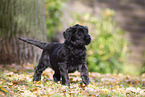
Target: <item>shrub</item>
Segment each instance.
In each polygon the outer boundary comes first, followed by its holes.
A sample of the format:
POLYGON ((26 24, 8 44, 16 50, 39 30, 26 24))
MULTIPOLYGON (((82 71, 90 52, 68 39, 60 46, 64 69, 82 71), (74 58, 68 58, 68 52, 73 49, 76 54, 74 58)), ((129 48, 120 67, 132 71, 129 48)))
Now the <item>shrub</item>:
POLYGON ((54 37, 55 33, 59 31, 60 25, 61 21, 60 23, 60 18, 62 14, 61 7, 62 9, 62 4, 64 0, 45 0, 45 7, 46 11, 45 12, 46 18, 46 22, 47 32, 46 30, 47 34, 47 38, 50 39, 54 37))

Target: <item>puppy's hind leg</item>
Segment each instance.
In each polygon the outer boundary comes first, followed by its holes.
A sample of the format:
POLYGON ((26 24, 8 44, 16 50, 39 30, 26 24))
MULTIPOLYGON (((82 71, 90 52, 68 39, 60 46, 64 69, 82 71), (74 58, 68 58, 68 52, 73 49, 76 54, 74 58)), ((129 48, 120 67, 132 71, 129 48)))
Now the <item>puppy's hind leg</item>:
POLYGON ((60 77, 61 77, 60 73, 55 71, 55 72, 53 76, 54 82, 56 82, 60 81, 60 77))
POLYGON ((50 66, 50 62, 49 57, 48 55, 42 55, 42 56, 39 61, 39 64, 36 66, 34 76, 33 81, 37 81, 41 80, 41 75, 45 69, 49 66, 50 66))

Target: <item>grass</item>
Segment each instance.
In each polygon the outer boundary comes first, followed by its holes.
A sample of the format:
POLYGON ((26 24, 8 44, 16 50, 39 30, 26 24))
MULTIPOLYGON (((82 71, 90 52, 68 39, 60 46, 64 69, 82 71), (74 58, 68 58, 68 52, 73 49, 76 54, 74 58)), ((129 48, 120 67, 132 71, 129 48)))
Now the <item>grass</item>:
POLYGON ((145 73, 140 76, 135 76, 119 74, 102 74, 93 72, 89 74, 90 78, 90 83, 87 87, 82 83, 79 72, 74 72, 76 73, 69 74, 71 83, 70 87, 66 86, 60 84, 60 82, 56 83, 53 80, 53 72, 54 71, 49 68, 44 71, 42 75, 42 80, 37 82, 33 82, 32 79, 33 79, 34 69, 33 64, 25 65, 22 66, 13 64, 11 65, 0 65, 0 70, 1 68, 0 75, 0 96, 5 97, 14 97, 12 96, 19 97, 64 97, 62 96, 69 97, 89 97, 87 96, 93 97, 97 97, 95 96, 102 97, 133 97, 138 96, 136 97, 141 97, 145 96, 145 73))

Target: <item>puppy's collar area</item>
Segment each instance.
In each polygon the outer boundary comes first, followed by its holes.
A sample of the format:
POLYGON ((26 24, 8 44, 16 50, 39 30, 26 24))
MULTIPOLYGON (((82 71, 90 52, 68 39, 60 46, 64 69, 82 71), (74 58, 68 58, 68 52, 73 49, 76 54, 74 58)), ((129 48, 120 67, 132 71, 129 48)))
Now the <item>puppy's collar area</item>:
POLYGON ((85 46, 77 46, 66 42, 65 44, 64 42, 65 47, 70 50, 75 49, 82 49, 82 50, 86 49, 85 46))

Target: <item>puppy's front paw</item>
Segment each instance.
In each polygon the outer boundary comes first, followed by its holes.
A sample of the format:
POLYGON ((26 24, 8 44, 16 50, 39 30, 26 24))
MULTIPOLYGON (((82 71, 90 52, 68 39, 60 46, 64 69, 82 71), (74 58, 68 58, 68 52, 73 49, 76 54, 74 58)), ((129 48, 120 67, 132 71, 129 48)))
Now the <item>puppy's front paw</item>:
POLYGON ((57 84, 58 81, 56 77, 53 77, 55 83, 56 82, 57 84))
POLYGON ((89 78, 87 77, 83 79, 84 84, 87 85, 89 84, 89 78))
POLYGON ((60 75, 54 74, 53 76, 54 82, 56 82, 60 81, 60 75))
POLYGON ((62 86, 63 85, 67 85, 70 86, 70 82, 68 81, 64 82, 66 81, 61 81, 62 86))
POLYGON ((54 81, 55 82, 56 82, 60 81, 60 78, 58 77, 53 77, 54 81))
POLYGON ((34 75, 33 81, 40 81, 41 80, 41 76, 36 76, 34 75))

